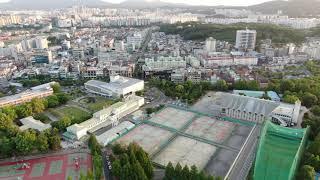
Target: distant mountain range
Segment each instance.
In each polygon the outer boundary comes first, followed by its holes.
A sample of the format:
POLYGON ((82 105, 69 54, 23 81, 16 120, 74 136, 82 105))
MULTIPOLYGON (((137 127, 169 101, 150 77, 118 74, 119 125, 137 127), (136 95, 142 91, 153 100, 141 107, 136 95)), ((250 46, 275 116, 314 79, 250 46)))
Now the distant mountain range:
POLYGON ((283 13, 293 17, 298 16, 313 16, 320 15, 320 0, 291 0, 287 1, 279 0, 275 0, 277 1, 272 1, 248 7, 250 9, 257 12, 261 12, 267 14, 276 13, 280 9, 283 13))
POLYGON ((187 6, 189 5, 162 2, 161 0, 128 0, 123 2, 119 4, 110 3, 100 0, 81 0, 81 3, 77 0, 11 0, 10 2, 4 3, 0 3, 0 8, 3 9, 37 9, 35 10, 42 9, 46 10, 50 9, 65 8, 80 4, 90 7, 118 7, 139 8, 148 8, 169 7, 176 7, 187 6))
MULTIPOLYGON (((280 9, 284 14, 288 14, 290 16, 301 16, 320 15, 320 0, 291 0, 287 1, 281 0, 276 0, 274 1, 266 2, 261 4, 245 7, 229 7, 219 6, 219 8, 234 8, 249 9, 257 12, 261 12, 266 14, 270 14, 275 13, 280 9)), ((149 8, 172 7, 188 7, 193 9, 197 8, 201 9, 212 8, 207 6, 192 6, 184 4, 180 4, 163 2, 160 0, 128 0, 123 2, 119 4, 108 3, 104 1, 100 0, 81 0, 81 4, 90 7, 112 7, 135 8, 149 8)), ((77 5, 79 0, 12 0, 7 3, 0 3, 0 8, 3 9, 50 9, 65 8, 77 5)))

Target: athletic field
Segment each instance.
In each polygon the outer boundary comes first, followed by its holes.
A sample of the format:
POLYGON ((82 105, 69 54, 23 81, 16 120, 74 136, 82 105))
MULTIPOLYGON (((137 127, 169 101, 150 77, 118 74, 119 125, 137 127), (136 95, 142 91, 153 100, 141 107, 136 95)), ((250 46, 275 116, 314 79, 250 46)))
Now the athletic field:
POLYGON ((0 180, 40 180, 44 179, 49 180, 62 180, 66 179, 70 176, 75 180, 79 179, 80 173, 87 174, 87 171, 92 169, 92 163, 91 155, 84 153, 74 153, 70 154, 60 155, 54 156, 50 156, 39 158, 21 161, 5 163, 0 163, 0 180))

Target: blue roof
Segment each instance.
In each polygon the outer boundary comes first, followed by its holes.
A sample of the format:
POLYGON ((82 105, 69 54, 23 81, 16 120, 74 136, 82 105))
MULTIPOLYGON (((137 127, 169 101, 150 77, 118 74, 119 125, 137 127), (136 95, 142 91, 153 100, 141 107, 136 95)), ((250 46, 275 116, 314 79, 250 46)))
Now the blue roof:
MULTIPOLYGON (((236 94, 243 94, 250 97, 261 98, 265 92, 263 91, 259 91, 243 90, 233 90, 233 93, 236 94)), ((280 98, 276 92, 272 91, 267 91, 267 95, 273 100, 280 101, 280 98)))

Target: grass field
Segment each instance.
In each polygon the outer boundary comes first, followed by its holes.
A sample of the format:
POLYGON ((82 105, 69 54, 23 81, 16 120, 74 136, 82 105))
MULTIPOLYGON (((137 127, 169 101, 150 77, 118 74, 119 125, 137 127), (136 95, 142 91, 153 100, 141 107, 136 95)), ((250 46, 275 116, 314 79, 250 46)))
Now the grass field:
POLYGON ((76 107, 72 106, 65 106, 54 109, 50 109, 50 111, 52 114, 60 119, 64 117, 67 117, 71 119, 73 121, 71 122, 79 123, 84 121, 90 118, 91 118, 92 115, 89 113, 76 107))
POLYGON ((96 112, 103 109, 105 107, 107 107, 115 103, 116 102, 115 100, 111 100, 103 97, 94 97, 95 101, 96 102, 91 102, 87 99, 89 98, 85 98, 79 101, 79 103, 80 103, 87 107, 87 109, 91 110, 92 112, 96 112))

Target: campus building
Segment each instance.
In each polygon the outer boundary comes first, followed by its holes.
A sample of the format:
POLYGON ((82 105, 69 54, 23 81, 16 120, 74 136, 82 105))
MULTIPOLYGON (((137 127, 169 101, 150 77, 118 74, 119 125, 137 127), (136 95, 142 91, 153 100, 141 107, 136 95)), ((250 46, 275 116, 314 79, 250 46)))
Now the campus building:
POLYGON ((88 132, 91 133, 103 127, 111 126, 113 127, 118 125, 119 123, 119 119, 123 118, 125 116, 137 110, 143 105, 144 105, 144 98, 142 97, 137 96, 133 95, 125 99, 125 101, 116 103, 107 108, 104 109, 95 113, 94 113, 92 118, 86 121, 79 124, 75 124, 68 127, 67 128, 67 132, 64 133, 64 137, 71 140, 78 140, 85 136, 88 132))
POLYGON ((108 97, 125 97, 133 94, 138 91, 140 91, 144 89, 144 81, 142 80, 131 78, 124 77, 120 76, 110 76, 110 82, 108 83, 100 81, 95 80, 91 80, 85 83, 85 87, 88 92, 94 94, 101 96, 108 97))
POLYGON ((298 101, 294 104, 288 104, 279 102, 240 95, 226 93, 220 92, 216 92, 213 98, 214 105, 218 107, 222 116, 226 116, 232 118, 248 121, 259 123, 263 123, 267 119, 268 119, 283 126, 290 126, 297 123, 301 107, 301 103, 302 102, 298 101))
POLYGON ((37 86, 18 94, 13 95, 0 98, 0 107, 3 107, 13 105, 18 105, 23 103, 28 102, 35 98, 43 98, 49 96, 53 94, 53 90, 50 86, 56 82, 52 82, 50 83, 49 83, 37 86))
POLYGON ((20 119, 20 121, 23 125, 18 128, 22 131, 30 129, 36 130, 40 132, 44 131, 44 130, 52 128, 50 124, 45 124, 38 120, 36 120, 31 116, 29 117, 25 117, 27 118, 20 119))

